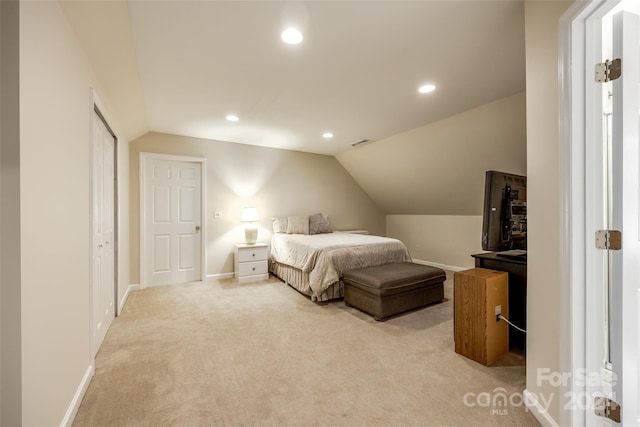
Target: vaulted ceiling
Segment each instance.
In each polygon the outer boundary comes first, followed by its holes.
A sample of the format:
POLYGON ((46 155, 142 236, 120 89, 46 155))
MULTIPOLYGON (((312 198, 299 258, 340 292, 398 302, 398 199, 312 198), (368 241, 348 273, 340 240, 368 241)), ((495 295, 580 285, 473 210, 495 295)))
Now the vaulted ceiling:
POLYGON ((351 144, 361 139, 380 140, 523 91, 525 82, 523 1, 519 0, 425 1, 117 1, 62 2, 63 10, 94 64, 111 102, 126 113, 120 121, 129 140, 151 131, 332 155, 351 150, 351 144), (280 33, 289 26, 297 26, 305 38, 299 45, 283 44, 280 33), (438 88, 430 94, 418 94, 419 85, 433 83, 438 88), (225 120, 228 113, 239 116, 237 123, 225 120), (333 132, 333 139, 322 138, 323 132, 333 132))

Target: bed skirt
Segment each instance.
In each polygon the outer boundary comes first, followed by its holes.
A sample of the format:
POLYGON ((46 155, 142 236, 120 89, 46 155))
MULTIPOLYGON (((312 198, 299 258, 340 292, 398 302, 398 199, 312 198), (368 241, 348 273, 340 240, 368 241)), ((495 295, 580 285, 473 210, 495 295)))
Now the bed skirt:
POLYGON ((281 279, 287 284, 305 295, 309 296, 312 300, 321 301, 326 301, 341 298, 344 296, 344 289, 342 279, 329 286, 327 290, 318 295, 314 293, 309 284, 309 275, 298 269, 288 265, 279 263, 269 259, 269 271, 281 279))

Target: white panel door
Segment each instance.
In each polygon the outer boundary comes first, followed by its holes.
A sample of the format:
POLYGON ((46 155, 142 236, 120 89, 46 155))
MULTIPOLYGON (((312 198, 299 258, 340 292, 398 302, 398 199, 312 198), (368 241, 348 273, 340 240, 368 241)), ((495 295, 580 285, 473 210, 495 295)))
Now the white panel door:
POLYGON ((587 230, 587 261, 589 268, 586 275, 587 303, 586 330, 586 367, 588 372, 585 399, 572 401, 574 408, 587 407, 585 419, 587 426, 611 426, 620 424, 596 414, 595 398, 605 397, 620 405, 620 412, 621 425, 640 426, 640 413, 638 407, 640 380, 638 358, 640 339, 640 227, 639 192, 640 188, 639 113, 640 63, 638 44, 640 40, 640 20, 637 14, 622 11, 608 17, 608 24, 603 26, 603 37, 608 43, 602 42, 602 59, 622 58, 622 77, 605 83, 597 83, 591 79, 589 85, 602 95, 594 98, 594 120, 602 119, 601 137, 593 138, 594 143, 591 169, 594 179, 587 184, 587 192, 599 195, 587 200, 587 221, 593 228, 587 230), (617 230, 622 232, 622 249, 608 250, 597 249, 593 238, 596 230, 617 230))
POLYGON ((202 205, 201 182, 201 163, 156 159, 148 159, 144 167, 143 232, 144 245, 143 274, 143 285, 153 285, 176 284, 201 280, 201 209, 202 205))
POLYGON ((93 147, 92 152, 93 174, 92 203, 93 225, 92 248, 92 289, 93 331, 94 353, 98 350, 115 315, 115 266, 114 262, 115 248, 114 242, 115 206, 115 140, 98 115, 94 111, 93 124, 93 147))
POLYGON ((639 55, 640 29, 640 19, 638 15, 623 11, 613 16, 613 57, 622 59, 622 76, 612 82, 612 112, 611 116, 612 166, 611 228, 622 231, 622 251, 611 251, 611 279, 609 321, 610 354, 609 358, 613 372, 617 375, 612 385, 612 398, 621 405, 621 419, 623 425, 640 425, 639 396, 638 388, 640 384, 638 371, 639 343, 640 256, 639 198, 640 182, 639 117, 640 59, 639 55))

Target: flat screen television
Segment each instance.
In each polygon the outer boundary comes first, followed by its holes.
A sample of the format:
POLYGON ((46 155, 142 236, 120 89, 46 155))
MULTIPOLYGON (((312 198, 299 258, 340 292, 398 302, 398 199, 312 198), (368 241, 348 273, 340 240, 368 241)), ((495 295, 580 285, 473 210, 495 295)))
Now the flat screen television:
POLYGON ((485 186, 482 235, 482 249, 488 251, 510 251, 515 255, 526 255, 527 241, 527 213, 526 190, 526 177, 509 173, 494 171, 487 171, 485 177, 485 186))

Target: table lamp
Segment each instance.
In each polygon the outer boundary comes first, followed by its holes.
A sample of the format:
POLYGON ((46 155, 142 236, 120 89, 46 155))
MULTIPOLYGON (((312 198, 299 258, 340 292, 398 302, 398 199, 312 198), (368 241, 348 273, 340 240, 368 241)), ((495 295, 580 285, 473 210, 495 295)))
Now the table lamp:
POLYGON ((246 244, 252 245, 256 243, 258 232, 258 227, 252 223, 260 220, 257 208, 253 207, 245 207, 242 214, 241 221, 245 223, 245 236, 246 244))

